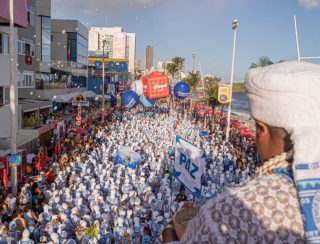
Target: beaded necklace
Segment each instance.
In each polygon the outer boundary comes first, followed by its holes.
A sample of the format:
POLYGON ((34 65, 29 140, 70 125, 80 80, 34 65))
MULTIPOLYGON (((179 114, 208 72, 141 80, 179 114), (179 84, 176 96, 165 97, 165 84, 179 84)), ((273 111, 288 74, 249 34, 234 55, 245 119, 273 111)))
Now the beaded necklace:
POLYGON ((291 151, 287 153, 283 153, 270 159, 265 162, 257 169, 256 174, 258 176, 268 174, 280 174, 289 180, 293 182, 292 164, 293 152, 291 151))

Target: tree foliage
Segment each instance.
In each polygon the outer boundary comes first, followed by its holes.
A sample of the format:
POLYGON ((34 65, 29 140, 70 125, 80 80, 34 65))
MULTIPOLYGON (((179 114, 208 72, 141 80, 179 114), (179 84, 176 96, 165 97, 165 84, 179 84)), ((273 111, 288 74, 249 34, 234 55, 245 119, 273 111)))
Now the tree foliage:
POLYGON ((188 83, 190 87, 191 93, 192 94, 195 90, 201 80, 201 76, 199 72, 198 71, 196 72, 189 72, 189 75, 183 80, 188 83))
POLYGON ((273 64, 273 62, 266 56, 262 56, 264 57, 260 57, 257 63, 253 63, 250 65, 250 69, 252 68, 263 67, 273 64))

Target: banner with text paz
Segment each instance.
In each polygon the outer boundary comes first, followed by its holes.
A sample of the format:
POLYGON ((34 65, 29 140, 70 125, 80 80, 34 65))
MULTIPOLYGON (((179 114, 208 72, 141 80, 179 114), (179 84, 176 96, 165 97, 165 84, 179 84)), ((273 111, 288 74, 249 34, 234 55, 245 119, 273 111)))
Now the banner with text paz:
POLYGON ((174 177, 179 180, 182 184, 196 196, 199 197, 201 196, 201 179, 203 171, 205 164, 205 155, 203 150, 198 148, 194 145, 177 135, 176 136, 175 158, 174 167, 174 177))

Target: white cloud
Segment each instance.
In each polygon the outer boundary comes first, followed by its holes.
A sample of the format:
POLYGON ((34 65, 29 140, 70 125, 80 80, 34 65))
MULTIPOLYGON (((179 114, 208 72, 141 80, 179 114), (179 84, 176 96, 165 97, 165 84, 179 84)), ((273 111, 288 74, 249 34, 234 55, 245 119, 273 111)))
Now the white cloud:
POLYGON ((304 6, 304 7, 308 9, 312 9, 320 7, 320 0, 299 0, 299 3, 304 6))
POLYGON ((159 3, 164 2, 170 0, 66 0, 52 0, 52 7, 53 17, 57 16, 62 17, 60 16, 68 17, 68 15, 72 15, 76 14, 77 15, 94 16, 108 13, 113 12, 117 12, 126 9, 143 8, 147 8, 159 3))

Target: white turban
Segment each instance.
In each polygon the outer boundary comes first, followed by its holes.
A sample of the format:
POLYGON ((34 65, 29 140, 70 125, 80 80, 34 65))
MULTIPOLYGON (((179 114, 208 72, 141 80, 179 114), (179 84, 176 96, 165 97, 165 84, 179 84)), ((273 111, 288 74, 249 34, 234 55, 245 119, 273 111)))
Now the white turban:
MULTIPOLYGON (((316 213, 318 210, 319 205, 313 204, 320 195, 320 92, 320 65, 302 62, 284 62, 261 68, 251 69, 247 74, 245 86, 250 105, 251 114, 254 118, 274 127, 283 128, 289 133, 294 146, 294 161, 293 165, 294 177, 300 199, 301 211, 304 217, 306 235, 308 242, 316 240, 308 237, 315 231, 319 234, 320 224, 319 218, 316 213)), ((320 241, 320 234, 313 237, 320 241)))

